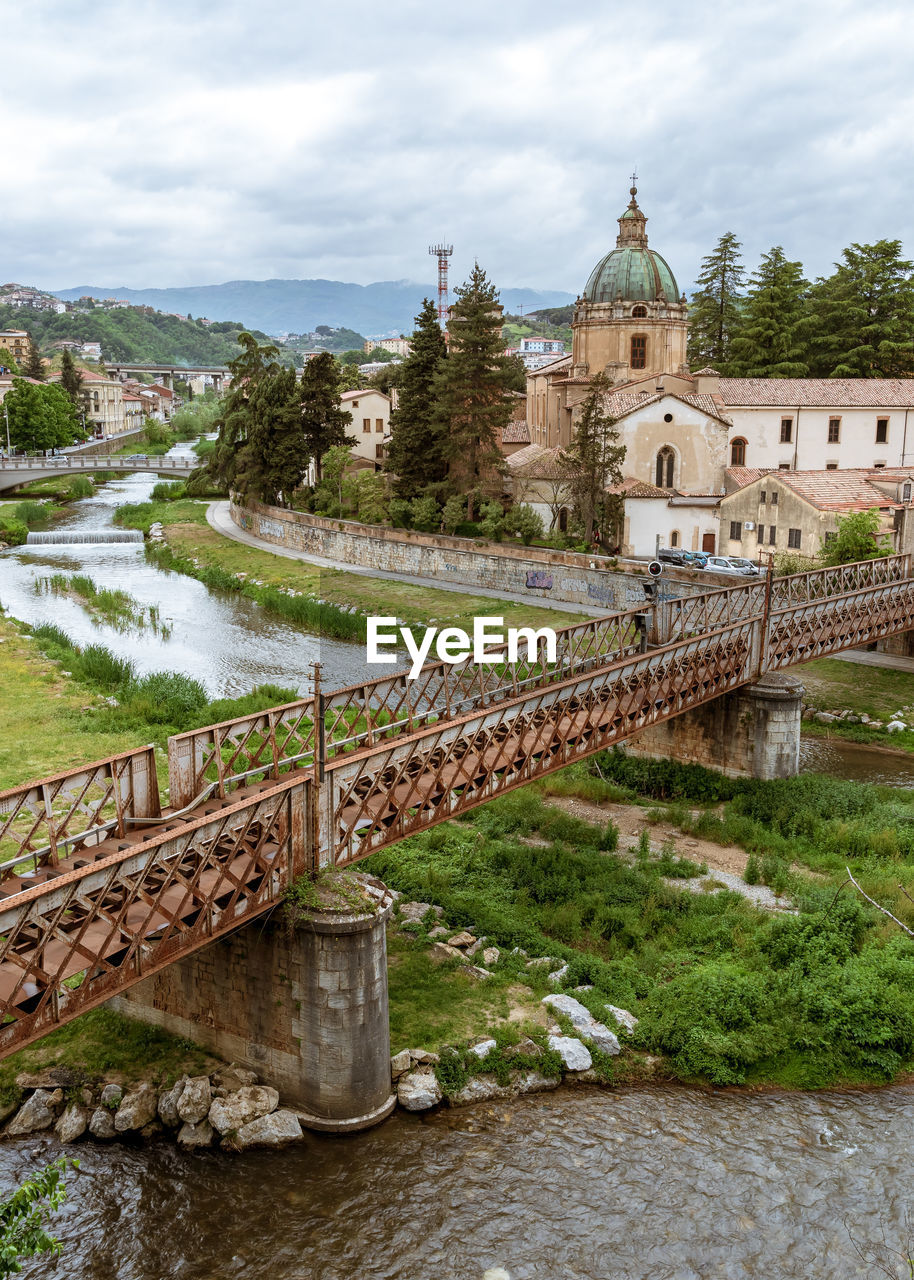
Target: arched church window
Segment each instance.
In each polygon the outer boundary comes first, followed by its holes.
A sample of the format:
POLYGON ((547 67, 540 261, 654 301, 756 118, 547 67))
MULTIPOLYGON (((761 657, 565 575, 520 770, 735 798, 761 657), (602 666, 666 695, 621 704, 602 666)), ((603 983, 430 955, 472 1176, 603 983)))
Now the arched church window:
POLYGON ((731 443, 731 450, 730 465, 734 467, 745 465, 746 451, 746 441, 742 438, 735 438, 731 443))
POLYGON ((677 548, 679 545, 679 530, 672 530, 670 537, 670 544, 672 548, 677 548))
POLYGON ((642 369, 646 367, 647 361, 647 340, 646 336, 640 335, 634 335, 631 339, 631 350, 630 367, 633 369, 642 369))
POLYGON ((675 455, 673 449, 669 446, 665 446, 657 453, 655 475, 655 483, 659 488, 673 488, 675 455))
POLYGON ((633 318, 646 318, 648 314, 647 307, 641 304, 639 304, 633 307, 632 314, 633 318))

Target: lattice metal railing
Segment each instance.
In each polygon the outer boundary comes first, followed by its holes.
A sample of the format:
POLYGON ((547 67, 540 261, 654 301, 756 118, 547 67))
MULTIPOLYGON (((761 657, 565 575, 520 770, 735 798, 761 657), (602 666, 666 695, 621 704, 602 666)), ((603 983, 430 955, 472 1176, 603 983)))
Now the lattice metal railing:
POLYGON ((914 581, 872 586, 835 598, 797 605, 771 613, 763 668, 772 671, 797 665, 825 655, 860 646, 900 631, 914 629, 914 581))
POLYGON ((141 820, 158 818, 161 813, 154 748, 148 746, 0 793, 0 880, 48 866, 55 867, 64 860, 89 851, 114 835, 122 837, 141 820))
POLYGON ((804 604, 845 595, 862 589, 904 582, 910 575, 910 558, 906 553, 796 574, 772 580, 771 610, 778 610, 796 604, 804 604))
POLYGON ((727 626, 763 614, 765 606, 766 584, 763 580, 741 583, 731 588, 721 588, 694 596, 671 599, 660 604, 658 608, 665 620, 661 624, 669 641, 685 638, 727 626))

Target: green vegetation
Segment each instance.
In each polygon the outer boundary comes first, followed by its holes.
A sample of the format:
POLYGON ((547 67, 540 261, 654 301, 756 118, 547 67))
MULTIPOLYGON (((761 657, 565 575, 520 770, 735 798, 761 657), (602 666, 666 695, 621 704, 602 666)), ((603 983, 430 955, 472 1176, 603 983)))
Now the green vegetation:
POLYGON ((59 1158, 31 1175, 19 1188, 0 1199, 0 1278, 22 1273, 22 1261, 41 1255, 50 1254, 58 1257, 62 1251, 59 1241, 46 1230, 46 1225, 66 1198, 66 1189, 62 1177, 68 1168, 79 1168, 78 1161, 59 1158))
POLYGON ((905 721, 914 714, 909 708, 914 708, 914 673, 878 667, 861 668, 860 664, 836 658, 818 660, 803 666, 801 676, 805 690, 805 700, 810 706, 823 711, 849 711, 856 717, 864 715, 881 723, 881 727, 841 720, 822 725, 814 720, 803 720, 803 733, 810 736, 838 737, 848 741, 880 745, 903 751, 914 751, 914 730, 888 733, 885 726, 900 710, 905 721))
POLYGON ((868 510, 853 512, 836 518, 837 530, 835 537, 823 542, 820 553, 821 564, 833 566, 891 555, 894 549, 889 538, 879 534, 881 520, 879 510, 875 507, 868 510))
POLYGON ((84 602, 93 618, 110 624, 118 630, 124 631, 132 627, 142 629, 148 626, 164 639, 170 635, 172 628, 161 620, 158 605, 142 606, 128 593, 120 589, 100 588, 89 575, 56 573, 36 580, 36 590, 53 592, 77 598, 84 602))
POLYGON ((4 400, 4 408, 8 417, 10 440, 14 449, 32 453, 68 446, 86 438, 74 405, 68 396, 59 386, 32 383, 16 377, 4 400))
POLYGON ((428 485, 440 483, 445 473, 445 461, 438 423, 433 420, 434 399, 433 386, 447 359, 447 348, 437 315, 437 307, 425 298, 411 337, 411 351, 399 370, 399 404, 390 416, 391 436, 387 468, 395 475, 393 489, 397 500, 415 499, 428 485))

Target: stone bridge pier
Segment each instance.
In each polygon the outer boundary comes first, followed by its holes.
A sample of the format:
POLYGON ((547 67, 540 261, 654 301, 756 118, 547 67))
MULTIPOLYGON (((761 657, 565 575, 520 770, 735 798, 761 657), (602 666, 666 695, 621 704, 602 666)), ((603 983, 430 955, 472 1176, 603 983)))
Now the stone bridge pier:
POLYGON ((770 779, 794 776, 799 771, 799 758, 803 685, 793 676, 770 672, 754 684, 745 686, 644 730, 626 741, 623 747, 632 754, 656 758, 671 758, 716 769, 730 776, 770 779))
POLYGON ((109 1003, 121 1012, 192 1040, 226 1060, 244 1064, 279 1091, 282 1103, 297 1113, 304 1127, 335 1134, 364 1129, 387 1117, 397 1101, 391 1089, 386 940, 386 926, 394 897, 380 881, 364 873, 346 871, 323 876, 306 887, 299 905, 283 906, 145 979, 109 1003))

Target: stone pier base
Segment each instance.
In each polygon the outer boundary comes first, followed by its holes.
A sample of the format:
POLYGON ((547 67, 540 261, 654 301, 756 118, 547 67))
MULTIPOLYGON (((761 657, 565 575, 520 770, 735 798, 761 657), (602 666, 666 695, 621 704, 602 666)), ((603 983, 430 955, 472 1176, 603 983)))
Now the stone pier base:
POLYGON ((121 1012, 191 1039, 223 1058, 245 1064, 279 1091, 282 1103, 296 1111, 304 1126, 330 1132, 345 1132, 367 1127, 386 1117, 396 1103, 391 1089, 386 944, 386 924, 393 898, 381 881, 362 873, 344 872, 323 878, 304 895, 291 923, 284 906, 137 984, 109 1003, 121 1012))
POLYGON ((633 754, 699 764, 716 769, 730 776, 746 776, 764 779, 790 777, 798 773, 803 685, 792 676, 772 672, 753 685, 747 686, 643 731, 625 742, 625 750, 633 754))

